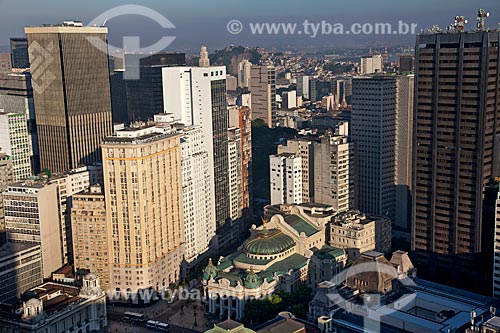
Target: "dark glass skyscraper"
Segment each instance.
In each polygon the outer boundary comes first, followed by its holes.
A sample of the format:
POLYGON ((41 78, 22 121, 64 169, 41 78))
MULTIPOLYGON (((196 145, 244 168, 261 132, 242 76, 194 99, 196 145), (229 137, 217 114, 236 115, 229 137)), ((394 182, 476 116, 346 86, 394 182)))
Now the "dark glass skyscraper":
POLYGON ((79 22, 66 22, 62 25, 57 25, 38 27, 25 27, 28 40, 33 89, 40 154, 41 169, 47 168, 54 172, 61 172, 75 168, 80 165, 93 163, 101 160, 100 144, 104 138, 112 133, 112 125, 108 57, 106 52, 107 36, 107 27, 83 27, 79 22), (96 47, 97 42, 101 44, 101 48, 96 47))
POLYGON ((30 68, 29 62, 28 51, 28 42, 26 38, 10 38, 11 58, 11 64, 12 68, 30 68))
POLYGON ((484 266, 479 267, 479 256, 492 250, 483 247, 482 237, 486 235, 493 237, 493 229, 484 226, 492 224, 485 222, 483 216, 485 189, 491 178, 499 175, 497 153, 500 135, 500 73, 499 32, 479 32, 420 34, 416 41, 416 58, 412 194, 413 198, 412 248, 420 276, 468 289, 480 290, 485 273, 484 266))
POLYGON ((127 102, 127 122, 144 121, 153 119, 154 115, 165 112, 163 98, 162 71, 162 67, 185 66, 185 53, 157 53, 147 57, 142 54, 124 54, 126 76, 124 75, 126 90, 127 102), (126 79, 131 76, 137 79, 126 79))

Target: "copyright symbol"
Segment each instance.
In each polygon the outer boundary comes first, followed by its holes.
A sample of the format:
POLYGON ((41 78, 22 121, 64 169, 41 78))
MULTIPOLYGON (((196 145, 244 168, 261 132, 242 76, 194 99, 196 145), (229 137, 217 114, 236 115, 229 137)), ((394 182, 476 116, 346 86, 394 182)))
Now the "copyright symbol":
POLYGON ((243 25, 241 21, 235 19, 230 21, 227 24, 227 31, 232 34, 237 34, 241 33, 243 29, 243 25))

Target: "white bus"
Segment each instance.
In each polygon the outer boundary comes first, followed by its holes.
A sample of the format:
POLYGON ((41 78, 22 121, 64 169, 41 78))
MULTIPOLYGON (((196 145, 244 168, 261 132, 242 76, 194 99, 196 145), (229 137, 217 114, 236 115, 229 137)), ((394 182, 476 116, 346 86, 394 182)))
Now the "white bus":
POLYGON ((144 322, 145 320, 145 315, 143 314, 132 312, 124 312, 124 317, 129 320, 132 320, 138 322, 144 322))
POLYGON ((158 321, 157 321, 150 320, 146 322, 146 327, 149 329, 154 330, 158 332, 170 332, 169 325, 166 323, 165 323, 158 321))

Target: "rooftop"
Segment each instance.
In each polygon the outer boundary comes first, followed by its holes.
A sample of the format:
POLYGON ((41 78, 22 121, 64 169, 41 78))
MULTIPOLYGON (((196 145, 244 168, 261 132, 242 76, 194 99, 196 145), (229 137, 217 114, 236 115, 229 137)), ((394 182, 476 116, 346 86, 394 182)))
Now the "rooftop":
POLYGON ((304 232, 307 237, 311 236, 319 231, 313 226, 308 222, 298 215, 293 214, 284 217, 285 222, 298 232, 299 234, 303 232, 304 232))

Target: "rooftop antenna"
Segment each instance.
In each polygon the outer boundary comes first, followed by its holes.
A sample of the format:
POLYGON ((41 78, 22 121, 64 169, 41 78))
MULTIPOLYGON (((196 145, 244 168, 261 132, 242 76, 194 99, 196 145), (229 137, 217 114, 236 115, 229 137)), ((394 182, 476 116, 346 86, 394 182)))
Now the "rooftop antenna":
POLYGON ((102 25, 100 26, 104 27, 107 22, 108 18, 106 17, 102 25))
POLYGON ((489 18, 490 13, 483 9, 479 9, 478 11, 477 18, 477 30, 480 31, 484 31, 485 27, 485 21, 488 16, 489 18))
POLYGON ((465 18, 464 16, 455 16, 454 23, 450 25, 447 29, 448 31, 455 32, 464 32, 465 24, 469 23, 468 22, 465 18))

